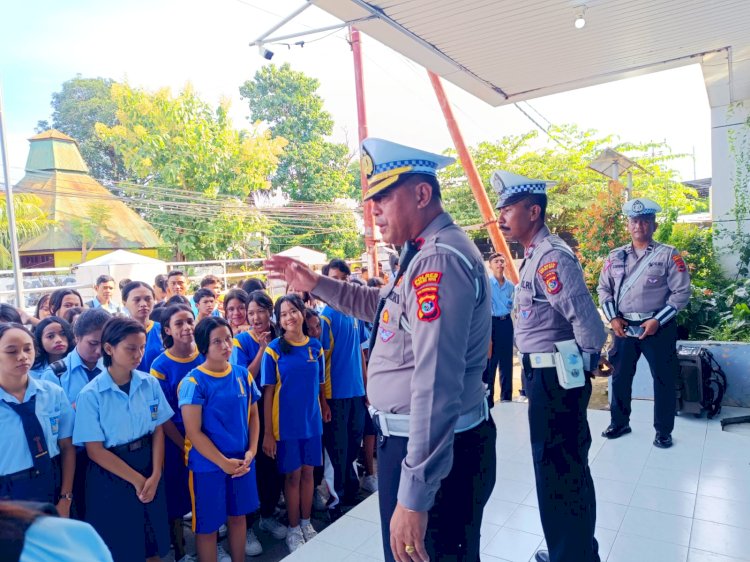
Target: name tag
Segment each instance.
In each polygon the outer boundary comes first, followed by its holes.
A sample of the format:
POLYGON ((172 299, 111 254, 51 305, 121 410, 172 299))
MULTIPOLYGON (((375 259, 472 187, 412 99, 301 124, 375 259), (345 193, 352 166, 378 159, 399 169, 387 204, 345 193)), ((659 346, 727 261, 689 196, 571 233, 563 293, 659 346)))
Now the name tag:
POLYGON ((59 431, 59 416, 50 416, 49 419, 52 434, 57 435, 59 431))
POLYGON ((152 421, 156 421, 158 416, 158 402, 156 402, 151 404, 150 403, 149 408, 151 413, 151 417, 152 421))

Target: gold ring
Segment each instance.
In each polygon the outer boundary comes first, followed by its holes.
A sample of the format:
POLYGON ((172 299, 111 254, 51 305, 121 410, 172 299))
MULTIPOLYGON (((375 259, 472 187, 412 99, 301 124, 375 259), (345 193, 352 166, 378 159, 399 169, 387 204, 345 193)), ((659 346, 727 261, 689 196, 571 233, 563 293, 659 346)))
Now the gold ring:
POLYGON ((407 554, 411 554, 415 552, 416 550, 414 546, 410 545, 405 545, 405 551, 407 554))

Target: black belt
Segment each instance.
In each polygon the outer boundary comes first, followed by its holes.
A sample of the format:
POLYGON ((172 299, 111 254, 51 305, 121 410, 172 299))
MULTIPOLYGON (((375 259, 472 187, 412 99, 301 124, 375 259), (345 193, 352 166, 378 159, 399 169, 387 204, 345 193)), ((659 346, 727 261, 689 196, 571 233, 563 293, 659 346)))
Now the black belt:
POLYGON ((510 314, 505 314, 507 315, 498 316, 494 316, 492 317, 493 319, 504 320, 510 319, 510 314))
POLYGON ((125 444, 112 447, 108 448, 108 450, 116 454, 119 454, 136 451, 151 445, 152 438, 152 434, 147 434, 135 440, 125 444))
POLYGON ((11 482, 21 480, 29 480, 41 476, 42 472, 33 467, 10 474, 1 476, 0 477, 0 482, 11 482))

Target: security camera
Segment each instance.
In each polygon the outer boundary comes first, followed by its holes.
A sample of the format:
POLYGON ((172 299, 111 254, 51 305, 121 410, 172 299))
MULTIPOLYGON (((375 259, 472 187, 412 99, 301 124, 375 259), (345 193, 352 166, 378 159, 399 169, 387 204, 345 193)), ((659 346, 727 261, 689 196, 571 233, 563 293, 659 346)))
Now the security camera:
POLYGON ((267 60, 271 60, 273 58, 274 54, 273 52, 266 48, 261 44, 258 45, 260 55, 265 59, 267 60))

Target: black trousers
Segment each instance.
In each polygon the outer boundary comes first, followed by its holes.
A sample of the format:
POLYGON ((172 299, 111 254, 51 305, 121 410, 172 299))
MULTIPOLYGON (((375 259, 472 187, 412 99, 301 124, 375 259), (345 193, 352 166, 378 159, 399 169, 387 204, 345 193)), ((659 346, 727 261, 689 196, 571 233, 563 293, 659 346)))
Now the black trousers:
POLYGON ((612 376, 612 395, 610 400, 612 424, 620 426, 630 423, 632 386, 638 360, 642 353, 646 358, 650 368, 654 383, 654 427, 657 432, 669 434, 673 431, 676 405, 676 379, 679 366, 676 353, 677 323, 673 321, 663 326, 653 335, 641 340, 629 337, 615 337, 614 347, 608 356, 615 370, 612 376))
MULTIPOLYGON (((263 399, 258 401, 258 409, 260 424, 259 443, 258 443, 256 459, 256 475, 258 491, 260 503, 260 513, 261 517, 266 518, 272 517, 279 501, 283 485, 284 476, 279 473, 276 460, 266 455, 262 449, 262 444, 265 428, 264 410, 263 399)), ((248 529, 251 525, 252 521, 248 521, 249 524, 248 529)), ((254 517, 254 514, 248 516, 249 518, 254 517)))
MULTIPOLYGON (((429 516, 425 540, 426 548, 431 560, 445 562, 480 562, 480 528, 484 508, 493 490, 496 478, 496 429, 493 419, 489 419, 475 428, 455 435, 453 449, 453 465, 449 474, 442 482, 429 516)), ((385 562, 394 562, 390 544, 390 522, 396 505, 402 462, 405 458, 408 439, 400 437, 384 437, 378 430, 378 472, 380 516, 385 562)))
POLYGON ((596 514, 596 505, 594 485, 588 465, 588 456, 591 440, 586 411, 591 394, 590 378, 582 388, 566 390, 559 385, 555 368, 531 369, 525 363, 524 370, 528 400, 528 411, 531 443, 540 515, 551 562, 599 562, 598 543, 594 537, 596 514))
POLYGON ((492 332, 491 336, 492 346, 492 353, 488 361, 487 367, 483 375, 483 381, 489 386, 489 404, 491 408, 494 404, 494 386, 497 369, 500 368, 500 400, 511 400, 513 391, 512 385, 513 381, 513 323, 509 316, 505 318, 492 317, 492 332))
POLYGON ((323 425, 323 444, 332 464, 334 475, 334 488, 339 500, 345 503, 353 503, 359 489, 359 479, 353 465, 358 456, 363 437, 365 418, 365 406, 364 397, 354 397, 342 399, 331 399, 327 401, 331 411, 331 421, 323 425))

